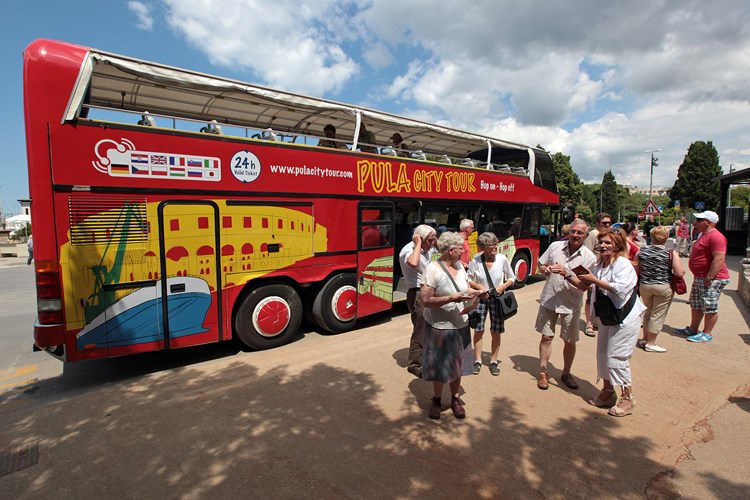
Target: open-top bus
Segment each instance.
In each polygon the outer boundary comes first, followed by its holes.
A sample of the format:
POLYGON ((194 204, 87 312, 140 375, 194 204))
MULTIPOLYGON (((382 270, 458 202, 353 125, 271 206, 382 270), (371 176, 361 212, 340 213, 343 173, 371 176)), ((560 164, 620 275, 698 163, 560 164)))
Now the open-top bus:
POLYGON ((51 40, 36 40, 24 52, 24 108, 35 249, 38 316, 34 329, 35 345, 64 360, 72 361, 188 346, 236 338, 256 350, 283 345, 296 336, 303 315, 321 329, 337 333, 354 328, 356 318, 387 310, 405 293, 396 256, 417 224, 427 222, 456 231, 461 218, 472 218, 478 231, 494 231, 523 285, 540 253, 542 219, 559 202, 551 158, 542 150, 377 111, 276 90, 51 40), (406 158, 384 144, 357 143, 363 124, 380 139, 400 132, 410 152, 406 158), (347 144, 341 148, 319 147, 325 124, 334 124, 347 144))

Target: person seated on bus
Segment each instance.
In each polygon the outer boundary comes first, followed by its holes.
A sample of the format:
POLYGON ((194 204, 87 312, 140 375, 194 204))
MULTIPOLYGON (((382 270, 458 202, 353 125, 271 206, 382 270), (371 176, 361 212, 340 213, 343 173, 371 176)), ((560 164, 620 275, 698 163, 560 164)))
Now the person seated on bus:
POLYGON ((327 124, 324 128, 324 133, 327 139, 320 139, 317 145, 321 147, 334 148, 346 148, 346 145, 342 142, 336 142, 336 127, 332 124, 327 124))
POLYGON ((364 249, 383 246, 387 244, 387 240, 376 225, 367 225, 362 228, 361 239, 362 249, 364 249))
POLYGON ((410 151, 404 147, 403 138, 399 133, 394 133, 391 138, 391 142, 393 143, 393 148, 397 156, 404 157, 410 157, 410 151))
POLYGON ((361 122, 358 138, 358 147, 361 152, 374 153, 378 153, 378 149, 374 146, 376 143, 376 138, 374 133, 367 130, 365 124, 361 122))

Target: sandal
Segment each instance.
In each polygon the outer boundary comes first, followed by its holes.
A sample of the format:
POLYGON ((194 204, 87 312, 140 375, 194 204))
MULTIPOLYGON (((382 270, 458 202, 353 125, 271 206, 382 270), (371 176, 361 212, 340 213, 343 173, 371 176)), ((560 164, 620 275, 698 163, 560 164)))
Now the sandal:
POLYGON ((617 402, 617 397, 614 389, 607 390, 603 390, 593 399, 587 401, 591 405, 602 408, 609 408, 614 407, 617 402), (602 395, 605 395, 609 393, 609 397, 602 397, 602 395))
POLYGON ((584 334, 589 337, 595 337, 596 333, 593 324, 587 324, 584 331, 584 334))
POLYGON ((622 417, 633 414, 633 409, 636 403, 635 397, 631 396, 627 397, 621 396, 619 400, 615 406, 611 407, 608 411, 608 415, 618 417, 622 417), (624 401, 630 401, 630 406, 624 410, 621 405, 624 401))

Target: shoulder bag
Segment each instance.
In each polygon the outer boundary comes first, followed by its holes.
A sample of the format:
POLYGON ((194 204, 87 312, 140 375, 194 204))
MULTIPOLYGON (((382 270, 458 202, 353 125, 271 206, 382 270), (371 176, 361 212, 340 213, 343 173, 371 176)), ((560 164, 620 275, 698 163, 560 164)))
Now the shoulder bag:
POLYGON ((678 295, 682 295, 687 293, 687 286, 685 281, 683 277, 679 277, 673 274, 672 273, 673 255, 673 251, 669 249, 669 256, 670 278, 670 288, 678 295))
POLYGON ((595 313, 603 325, 612 326, 621 324, 631 311, 635 303, 637 297, 636 288, 633 289, 629 298, 622 308, 615 308, 613 303, 609 297, 603 293, 597 285, 596 290, 596 297, 594 305, 595 313))
MULTIPOLYGON (((467 315, 469 326, 470 328, 475 329, 479 324, 479 316, 477 310, 472 310, 467 315)), ((468 329, 465 328, 461 329, 457 329, 462 337, 463 347, 466 348, 471 342, 471 335, 468 329)), ((457 292, 462 293, 458 287, 453 277, 441 261, 438 260, 437 262, 447 275, 457 292)))
POLYGON ((487 268, 484 254, 481 258, 482 263, 488 282, 490 289, 490 300, 496 300, 500 308, 504 320, 514 316, 518 311, 518 305, 514 292, 506 290, 501 294, 497 295, 496 289, 492 281, 488 268, 487 268))

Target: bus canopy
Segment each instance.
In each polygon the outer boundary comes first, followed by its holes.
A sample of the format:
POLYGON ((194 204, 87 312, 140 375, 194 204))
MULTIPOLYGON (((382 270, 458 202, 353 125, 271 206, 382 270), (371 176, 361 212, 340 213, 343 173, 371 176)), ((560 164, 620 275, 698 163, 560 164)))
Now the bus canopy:
POLYGON ((530 147, 478 134, 469 133, 446 127, 388 113, 283 91, 99 51, 89 49, 63 118, 63 123, 86 115, 85 107, 97 107, 142 113, 209 122, 213 120, 220 124, 262 130, 269 129, 291 135, 319 134, 327 123, 333 123, 337 128, 339 137, 356 137, 362 121, 378 137, 389 137, 395 132, 399 132, 411 151, 419 150, 426 154, 445 155, 454 158, 464 158, 470 153, 485 149, 488 163, 493 148, 527 151, 529 159, 529 176, 534 179, 534 155, 530 147))

